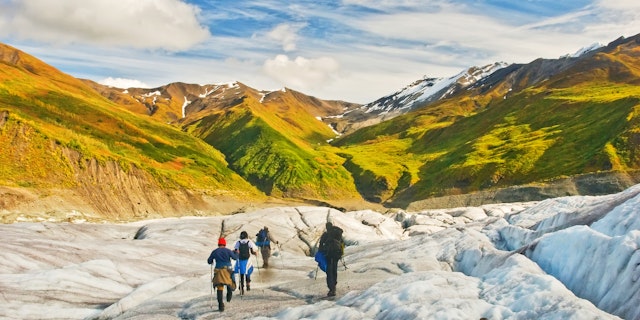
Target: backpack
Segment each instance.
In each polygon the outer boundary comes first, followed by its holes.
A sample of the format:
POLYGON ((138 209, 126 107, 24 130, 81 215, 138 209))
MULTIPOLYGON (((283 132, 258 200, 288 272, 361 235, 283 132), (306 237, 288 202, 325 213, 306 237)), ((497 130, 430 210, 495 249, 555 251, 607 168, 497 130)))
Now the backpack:
POLYGON ((327 230, 327 235, 324 248, 325 253, 327 257, 336 258, 342 258, 344 251, 344 243, 342 237, 343 230, 338 227, 334 226, 329 230, 327 230))
POLYGON ((250 258, 250 255, 249 242, 242 242, 241 240, 239 247, 239 259, 244 260, 246 260, 250 258))
POLYGON ((270 242, 268 239, 267 235, 267 231, 263 229, 261 229, 256 236, 256 245, 260 247, 267 246, 269 246, 270 242))

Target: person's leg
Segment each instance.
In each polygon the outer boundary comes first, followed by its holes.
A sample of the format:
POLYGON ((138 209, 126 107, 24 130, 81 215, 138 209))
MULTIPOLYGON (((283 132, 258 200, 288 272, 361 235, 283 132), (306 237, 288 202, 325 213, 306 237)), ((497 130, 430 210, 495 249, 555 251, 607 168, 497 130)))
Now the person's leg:
POLYGON ((250 291, 250 287, 251 277, 250 273, 247 273, 246 276, 246 290, 249 291, 250 291))
POLYGON ((338 266, 339 260, 340 259, 336 258, 333 263, 334 276, 333 277, 332 295, 335 296, 336 292, 337 283, 338 273, 338 266))
POLYGON ((336 288, 337 282, 337 259, 333 258, 328 258, 327 261, 327 268, 326 272, 327 278, 326 280, 329 291, 328 295, 331 296, 335 295, 336 288))
POLYGON ((233 291, 231 287, 232 286, 227 286, 227 291, 226 298, 227 302, 230 302, 232 298, 232 291, 233 291))
POLYGON ((224 285, 217 285, 216 287, 217 299, 218 303, 219 311, 224 311, 223 292, 224 285))
POLYGON ((263 267, 266 268, 268 267, 268 262, 270 254, 270 248, 265 246, 261 248, 261 252, 263 260, 263 267))

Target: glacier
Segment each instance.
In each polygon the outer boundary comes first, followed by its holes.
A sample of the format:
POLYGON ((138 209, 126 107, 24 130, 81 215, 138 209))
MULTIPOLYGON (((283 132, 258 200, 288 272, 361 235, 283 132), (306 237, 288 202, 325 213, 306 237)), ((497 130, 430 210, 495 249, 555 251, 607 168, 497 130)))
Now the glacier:
POLYGON ((494 204, 481 206, 408 212, 397 209, 382 213, 369 210, 344 212, 329 208, 307 206, 270 208, 224 216, 171 218, 124 223, 86 223, 22 222, 0 225, 0 319, 409 319, 640 319, 640 184, 617 194, 598 196, 570 196, 535 202, 494 204), (275 246, 270 269, 260 268, 254 273, 251 291, 242 296, 236 294, 223 313, 218 312, 210 284, 211 268, 205 261, 220 235, 225 236, 230 246, 243 230, 252 235, 267 225, 279 243, 275 246), (337 299, 322 300, 327 291, 324 274, 318 270, 312 256, 327 219, 343 228, 347 249, 338 274, 337 299))

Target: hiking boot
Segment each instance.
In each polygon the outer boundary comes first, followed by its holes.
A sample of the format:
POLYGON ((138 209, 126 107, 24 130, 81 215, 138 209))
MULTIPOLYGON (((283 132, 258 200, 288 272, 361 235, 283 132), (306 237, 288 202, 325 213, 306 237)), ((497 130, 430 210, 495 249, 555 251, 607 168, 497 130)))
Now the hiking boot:
POLYGON ((248 291, 250 291, 250 288, 249 284, 247 284, 246 289, 248 291))
POLYGON ((221 312, 224 311, 225 307, 224 308, 224 304, 219 304, 219 308, 217 309, 221 312))
POLYGON ((328 297, 332 297, 337 295, 336 294, 335 290, 330 290, 327 295, 328 297))
POLYGON ((231 291, 227 291, 226 297, 226 301, 229 302, 231 301, 232 297, 232 293, 231 291))

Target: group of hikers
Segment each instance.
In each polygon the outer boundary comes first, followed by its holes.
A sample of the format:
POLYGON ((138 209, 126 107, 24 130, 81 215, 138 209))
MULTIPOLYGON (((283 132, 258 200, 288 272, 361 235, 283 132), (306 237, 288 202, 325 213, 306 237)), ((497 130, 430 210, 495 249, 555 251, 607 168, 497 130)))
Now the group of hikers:
MULTIPOLYGON (((251 255, 255 256, 257 262, 257 251, 259 247, 263 261, 263 268, 268 268, 271 255, 271 243, 280 244, 273 237, 266 226, 256 234, 256 243, 250 240, 246 231, 242 231, 232 250, 226 247, 227 243, 223 236, 218 239, 218 248, 212 251, 207 261, 212 267, 212 285, 216 292, 219 311, 224 311, 224 288, 227 287, 226 298, 227 303, 231 301, 233 292, 236 288, 235 274, 239 275, 240 293, 244 294, 245 289, 250 292, 251 275, 253 271, 253 265, 251 261, 251 255), (237 260, 233 268, 232 260, 237 260)), ((329 289, 327 296, 332 297, 336 295, 338 263, 343 254, 344 246, 342 235, 343 230, 327 221, 326 228, 319 240, 319 244, 315 259, 320 269, 327 273, 326 282, 329 289)))

